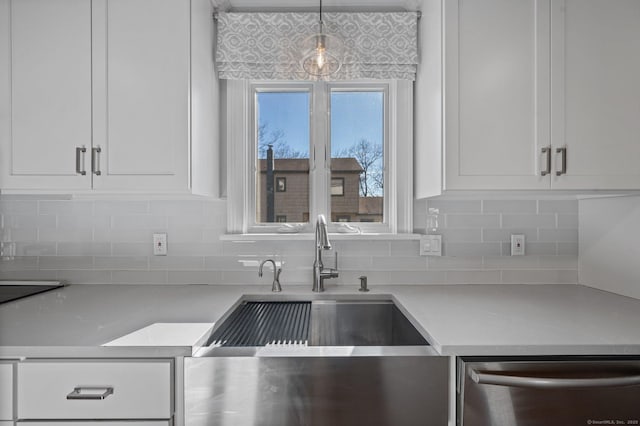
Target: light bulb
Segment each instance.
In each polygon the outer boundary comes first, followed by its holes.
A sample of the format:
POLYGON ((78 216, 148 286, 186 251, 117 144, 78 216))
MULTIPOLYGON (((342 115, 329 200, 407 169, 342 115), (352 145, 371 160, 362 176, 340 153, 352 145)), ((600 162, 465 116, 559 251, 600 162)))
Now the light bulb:
POLYGON ((322 34, 318 36, 316 46, 316 63, 319 69, 322 69, 326 62, 325 51, 326 51, 325 44, 325 38, 322 34))
POLYGON ((319 69, 322 69, 326 61, 325 56, 325 49, 318 48, 316 51, 317 52, 316 61, 317 65, 319 69))

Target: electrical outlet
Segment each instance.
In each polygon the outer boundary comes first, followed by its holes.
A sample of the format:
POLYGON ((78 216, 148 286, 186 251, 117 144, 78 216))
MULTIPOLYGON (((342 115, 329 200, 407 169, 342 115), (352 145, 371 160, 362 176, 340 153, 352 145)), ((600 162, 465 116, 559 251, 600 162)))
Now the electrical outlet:
POLYGON ((525 255, 525 234, 511 234, 511 256, 516 256, 525 255))
POLYGON ((422 235, 420 239, 420 256, 442 256, 442 235, 429 235, 422 235))
POLYGON ((153 252, 154 256, 167 256, 167 233, 153 233, 153 252))

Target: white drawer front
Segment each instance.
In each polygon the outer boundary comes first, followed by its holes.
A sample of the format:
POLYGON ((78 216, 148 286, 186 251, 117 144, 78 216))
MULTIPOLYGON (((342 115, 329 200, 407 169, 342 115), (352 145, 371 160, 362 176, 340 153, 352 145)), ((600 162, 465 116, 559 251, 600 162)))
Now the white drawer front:
MULTIPOLYGON (((88 421, 73 422, 72 426, 170 426, 169 419, 164 421, 88 421)), ((69 422, 61 421, 46 422, 40 421, 36 422, 25 421, 16 423, 20 426, 69 426, 69 422)), ((5 426, 1 421, 0 426, 5 426)))
MULTIPOLYGON (((5 420, 13 420, 13 364, 9 363, 0 363, 0 421, 5 420)), ((0 422, 0 426, 2 426, 2 422, 0 422)))
POLYGON ((111 361, 107 362, 81 361, 37 361, 19 363, 17 369, 18 390, 17 395, 18 401, 17 414, 19 419, 166 419, 171 418, 171 364, 167 361, 111 361), (89 392, 94 396, 104 394, 104 399, 70 399, 86 396, 89 392), (73 392, 77 388, 81 388, 79 392, 73 392))

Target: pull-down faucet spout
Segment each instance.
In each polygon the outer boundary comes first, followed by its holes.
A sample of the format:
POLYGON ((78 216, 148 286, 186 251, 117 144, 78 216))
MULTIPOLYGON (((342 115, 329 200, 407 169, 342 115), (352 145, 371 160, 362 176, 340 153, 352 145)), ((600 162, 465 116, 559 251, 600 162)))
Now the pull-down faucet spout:
POLYGON ((336 256, 336 262, 335 269, 325 269, 322 260, 322 250, 331 250, 332 247, 328 237, 327 223, 325 218, 322 214, 317 217, 315 228, 315 256, 313 268, 313 284, 312 291, 317 292, 324 292, 324 280, 328 278, 334 278, 338 277, 337 262, 337 253, 336 256))

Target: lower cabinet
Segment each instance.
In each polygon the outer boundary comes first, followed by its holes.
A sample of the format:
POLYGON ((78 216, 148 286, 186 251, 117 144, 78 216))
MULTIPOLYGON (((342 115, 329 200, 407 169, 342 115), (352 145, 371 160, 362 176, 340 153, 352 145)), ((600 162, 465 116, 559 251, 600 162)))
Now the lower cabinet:
POLYGON ((23 425, 36 424, 40 426, 68 424, 68 420, 74 420, 73 424, 77 426, 97 424, 104 426, 122 426, 126 425, 149 426, 165 426, 170 424, 173 416, 173 360, 28 360, 17 364, 17 412, 18 424, 23 425))
MULTIPOLYGON (((167 421, 107 421, 109 422, 100 421, 73 422, 73 426, 98 426, 96 425, 105 426, 169 426, 171 422, 167 421)), ((17 423, 18 426, 60 426, 70 424, 66 421, 48 421, 44 422, 40 421, 35 422, 27 421, 22 421, 17 423)), ((13 425, 10 421, 6 426, 13 425)), ((5 426, 1 421, 0 426, 5 426)))
POLYGON ((8 426, 13 424, 12 421, 14 418, 13 406, 14 406, 13 390, 14 376, 14 362, 0 362, 0 426, 8 426))

